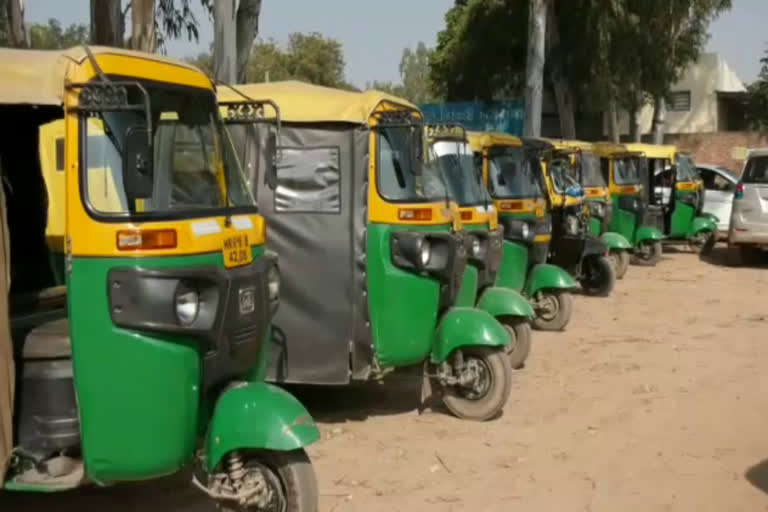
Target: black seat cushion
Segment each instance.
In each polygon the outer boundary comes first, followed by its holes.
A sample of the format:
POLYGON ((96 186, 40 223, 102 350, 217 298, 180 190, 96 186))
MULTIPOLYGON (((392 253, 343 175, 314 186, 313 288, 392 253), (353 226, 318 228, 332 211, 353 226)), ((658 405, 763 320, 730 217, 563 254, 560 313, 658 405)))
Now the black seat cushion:
POLYGON ((34 328, 27 334, 24 345, 23 352, 23 359, 32 359, 71 358, 71 347, 69 325, 68 318, 52 321, 34 328))

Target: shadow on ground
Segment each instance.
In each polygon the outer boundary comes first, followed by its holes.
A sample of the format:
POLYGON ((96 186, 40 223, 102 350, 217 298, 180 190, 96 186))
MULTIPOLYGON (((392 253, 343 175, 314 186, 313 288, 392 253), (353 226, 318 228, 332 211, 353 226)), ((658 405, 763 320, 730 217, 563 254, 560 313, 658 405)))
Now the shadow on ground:
MULTIPOLYGON (((729 259, 728 250, 727 246, 721 245, 717 245, 709 254, 700 254, 700 260, 711 265, 725 267, 731 266, 729 259)), ((756 256, 752 261, 743 262, 745 263, 739 266, 742 268, 768 268, 768 254, 764 253, 756 256)))
POLYGON ((768 495, 768 458, 756 465, 749 468, 745 474, 746 479, 755 487, 768 495))

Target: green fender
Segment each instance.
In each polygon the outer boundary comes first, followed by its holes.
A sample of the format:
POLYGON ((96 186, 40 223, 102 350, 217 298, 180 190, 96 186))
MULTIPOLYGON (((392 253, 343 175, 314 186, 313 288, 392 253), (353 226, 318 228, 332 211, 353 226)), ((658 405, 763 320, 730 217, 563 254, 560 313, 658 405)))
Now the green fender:
POLYGON ((533 309, 529 302, 521 294, 514 290, 508 288, 498 287, 488 287, 481 296, 477 304, 477 308, 487 312, 494 317, 503 316, 514 316, 531 318, 535 315, 533 309))
POLYGON ((479 346, 502 347, 510 343, 509 335, 500 323, 490 313, 475 308, 455 307, 447 311, 443 316, 436 330, 431 359, 432 363, 441 363, 447 360, 453 351, 464 346, 479 346))
POLYGON ((218 398, 208 430, 205 445, 205 463, 207 471, 211 472, 219 465, 223 456, 232 450, 254 448, 281 451, 290 451, 312 444, 320 438, 320 433, 311 416, 301 403, 287 391, 267 383, 259 382, 246 384, 226 390, 218 398))
POLYGON ((625 237, 618 233, 614 232, 604 232, 600 237, 604 244, 611 250, 628 250, 632 248, 631 244, 625 237))
POLYGON ((717 230, 717 218, 713 215, 702 215, 694 218, 692 222, 691 232, 692 236, 702 232, 713 232, 717 230))
POLYGON ((568 290, 577 288, 577 284, 571 275, 565 270, 560 267, 549 264, 537 264, 531 270, 524 291, 527 296, 531 297, 539 291, 547 289, 561 289, 568 290))
POLYGON ((645 242, 654 241, 652 242, 664 240, 664 235, 657 227, 644 225, 637 228, 636 238, 637 244, 645 242))

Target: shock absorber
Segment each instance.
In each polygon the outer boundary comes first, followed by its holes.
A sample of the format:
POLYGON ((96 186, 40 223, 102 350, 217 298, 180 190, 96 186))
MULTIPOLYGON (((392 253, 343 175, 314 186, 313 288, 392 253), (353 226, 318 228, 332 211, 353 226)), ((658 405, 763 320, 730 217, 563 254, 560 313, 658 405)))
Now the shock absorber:
POLYGON ((239 451, 236 450, 229 453, 226 460, 226 471, 233 485, 239 485, 246 473, 242 457, 239 451))

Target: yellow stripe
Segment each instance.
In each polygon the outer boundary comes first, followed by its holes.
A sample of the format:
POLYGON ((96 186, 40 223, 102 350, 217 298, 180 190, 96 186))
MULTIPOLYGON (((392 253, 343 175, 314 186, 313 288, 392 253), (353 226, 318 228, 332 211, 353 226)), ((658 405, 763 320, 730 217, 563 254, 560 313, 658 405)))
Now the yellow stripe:
POLYGON ((676 185, 677 190, 682 191, 694 192, 698 190, 698 183, 696 182, 678 182, 676 185))
POLYGON ((539 234, 541 235, 536 235, 534 241, 537 242, 547 242, 551 241, 551 234, 539 234))

